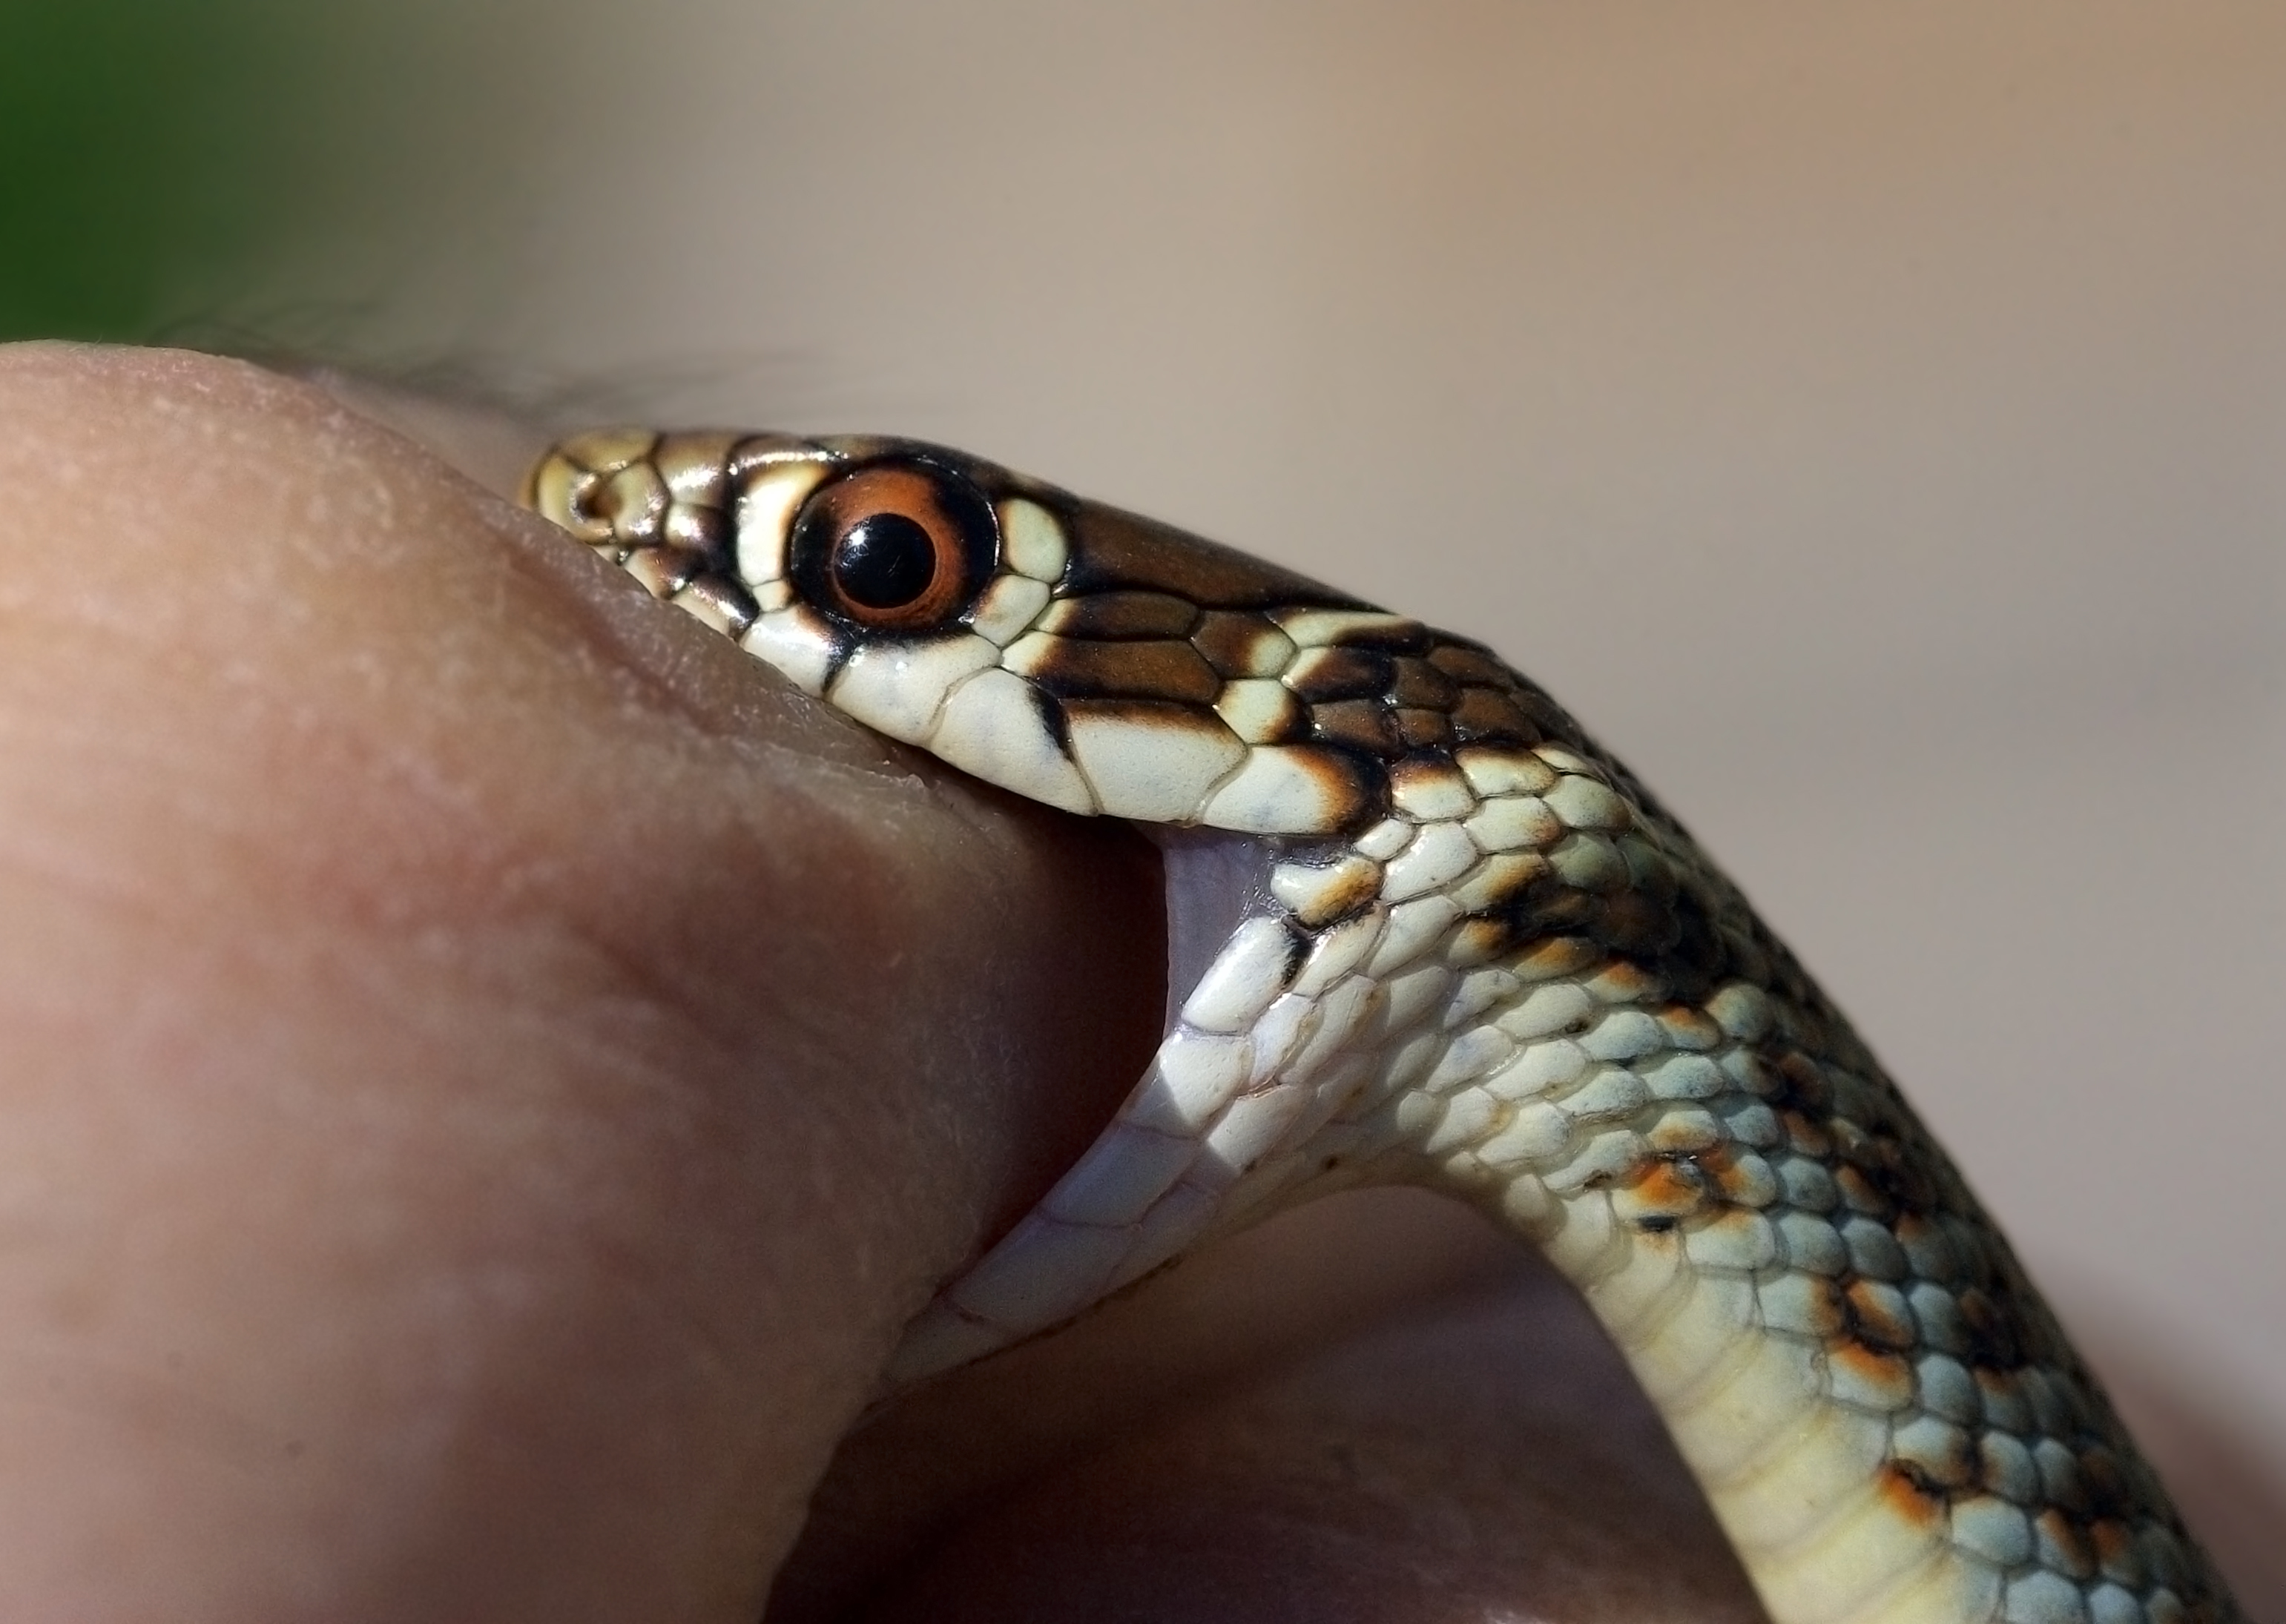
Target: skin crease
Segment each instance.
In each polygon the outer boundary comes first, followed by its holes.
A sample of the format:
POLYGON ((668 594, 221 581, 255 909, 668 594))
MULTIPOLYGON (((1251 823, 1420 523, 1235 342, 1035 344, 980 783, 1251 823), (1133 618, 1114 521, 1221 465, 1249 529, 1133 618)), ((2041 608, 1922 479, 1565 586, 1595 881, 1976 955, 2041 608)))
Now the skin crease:
POLYGON ((1160 1009, 1157 868, 1139 840, 932 771, 800 697, 446 465, 310 385, 202 357, 30 345, 0 351, 0 499, 16 558, 0 583, 0 1617, 110 1620, 752 1620, 781 1567, 774 1619, 1747 1619, 1754 1604, 1675 1462, 1568 1297, 1466 1217, 1401 1193, 1328 1202, 1158 1279, 1070 1329, 870 1412, 875 1378, 905 1319, 1068 1165, 1147 1060, 1160 1009))

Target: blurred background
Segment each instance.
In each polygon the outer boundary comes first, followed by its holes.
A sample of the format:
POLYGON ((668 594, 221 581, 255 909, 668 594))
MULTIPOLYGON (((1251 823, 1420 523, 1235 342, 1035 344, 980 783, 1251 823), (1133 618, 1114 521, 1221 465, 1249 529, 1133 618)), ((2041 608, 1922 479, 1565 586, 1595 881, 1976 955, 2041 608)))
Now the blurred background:
POLYGON ((1800 0, 1059 2, 654 0, 645 5, 9 0, 0 6, 0 335, 156 339, 338 361, 560 417, 886 430, 947 440, 1246 547, 1496 644, 1628 757, 1723 859, 1891 1062, 2074 1319, 2274 1462, 2286 1457, 2286 1224, 2272 1190, 2286 1110, 2286 10, 2267 3, 1930 0, 1844 8, 1800 0))

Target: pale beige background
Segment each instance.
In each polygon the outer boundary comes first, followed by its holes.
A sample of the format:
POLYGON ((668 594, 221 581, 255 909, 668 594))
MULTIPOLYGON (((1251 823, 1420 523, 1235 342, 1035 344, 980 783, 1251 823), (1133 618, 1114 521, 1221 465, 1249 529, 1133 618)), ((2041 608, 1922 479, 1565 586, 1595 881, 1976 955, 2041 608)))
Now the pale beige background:
POLYGON ((455 176, 461 233, 393 261, 392 342, 674 419, 895 430, 946 439, 1240 543, 1496 643, 1623 752, 1715 848, 1866 1029, 2077 1318, 2108 1320, 2219 1405, 2255 1394, 2244 1436, 2286 1447, 2286 1218, 2281 1218, 2286 924, 2286 10, 2271 4, 1334 3, 666 4, 554 25, 513 44, 496 123, 525 145, 505 205, 499 170, 455 176))

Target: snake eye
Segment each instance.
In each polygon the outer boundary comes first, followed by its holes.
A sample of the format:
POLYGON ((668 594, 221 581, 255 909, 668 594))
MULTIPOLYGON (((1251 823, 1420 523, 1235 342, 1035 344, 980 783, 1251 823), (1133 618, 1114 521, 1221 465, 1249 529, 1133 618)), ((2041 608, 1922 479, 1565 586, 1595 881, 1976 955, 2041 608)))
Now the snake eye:
POLYGON ((821 487, 806 503, 795 523, 791 550, 796 579, 811 601, 861 627, 915 633, 942 626, 958 616, 989 576, 997 553, 997 528, 990 504, 973 485, 948 469, 916 458, 867 464, 821 487))

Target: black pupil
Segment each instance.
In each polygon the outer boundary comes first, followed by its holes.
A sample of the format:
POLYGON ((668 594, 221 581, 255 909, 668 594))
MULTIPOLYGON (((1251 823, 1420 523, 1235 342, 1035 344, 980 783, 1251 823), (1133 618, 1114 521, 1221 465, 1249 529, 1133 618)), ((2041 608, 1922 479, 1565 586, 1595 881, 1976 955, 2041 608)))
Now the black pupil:
POLYGON ((927 590, 936 572, 935 547, 925 527, 912 518, 895 512, 880 512, 863 517, 845 532, 834 551, 832 568, 835 582, 850 601, 871 609, 894 609, 911 603, 927 590))

